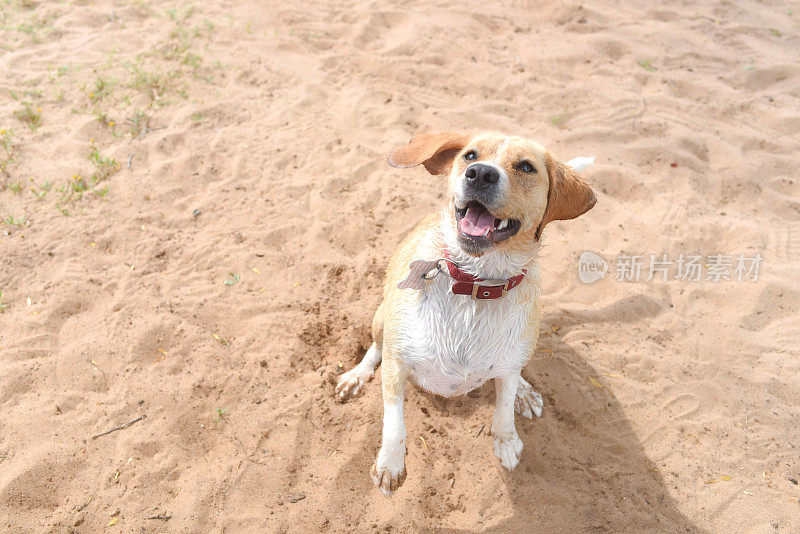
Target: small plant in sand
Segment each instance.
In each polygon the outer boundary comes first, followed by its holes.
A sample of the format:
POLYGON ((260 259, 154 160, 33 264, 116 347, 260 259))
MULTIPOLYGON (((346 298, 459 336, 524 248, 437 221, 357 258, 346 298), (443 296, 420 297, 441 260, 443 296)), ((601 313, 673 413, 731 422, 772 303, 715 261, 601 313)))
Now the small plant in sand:
POLYGON ((22 182, 19 180, 15 181, 13 181, 8 183, 8 189, 13 193, 18 195, 22 193, 22 182))
POLYGON ((66 201, 76 200, 80 199, 85 191, 89 189, 89 186, 81 175, 75 174, 71 179, 67 180, 66 184, 59 189, 62 193, 62 198, 66 197, 66 201))
POLYGON ((0 313, 4 313, 8 306, 4 301, 3 292, 4 291, 0 290, 0 313))
POLYGON ((189 4, 191 5, 186 6, 182 11, 176 8, 167 9, 165 12, 172 21, 179 24, 184 22, 197 12, 196 6, 189 4))
POLYGON ((116 123, 108 115, 108 114, 99 110, 95 110, 94 113, 95 119, 102 125, 113 129, 116 123))
POLYGON ((560 127, 562 123, 562 122, 567 115, 568 112, 566 110, 561 113, 550 118, 551 124, 556 127, 560 127))
POLYGON ((27 220, 24 215, 20 218, 13 217, 13 214, 8 214, 4 220, 5 223, 9 225, 14 226, 20 227, 29 225, 27 220))
POLYGON ((38 35, 38 31, 41 29, 42 25, 39 21, 34 18, 29 18, 26 22, 19 24, 16 29, 19 31, 29 35, 32 39, 34 43, 40 43, 41 41, 38 35))
POLYGON ((223 416, 226 411, 226 410, 219 407, 216 408, 217 417, 214 421, 215 424, 219 424, 220 422, 223 418, 223 416))
POLYGON ((95 185, 107 179, 111 175, 119 170, 120 167, 118 162, 112 158, 102 156, 97 148, 93 146, 90 156, 90 161, 95 165, 95 170, 91 176, 92 184, 95 185))
POLYGON ((13 131, 5 129, 0 129, 0 173, 7 174, 8 167, 14 163, 14 154, 15 146, 13 142, 13 131))
POLYGON ((58 77, 61 77, 67 74, 73 70, 72 64, 68 63, 58 66, 56 72, 58 77))
POLYGON ((62 203, 56 203, 55 206, 58 211, 64 216, 67 217, 71 216, 71 214, 69 210, 65 207, 60 204, 62 203))
POLYGON ((641 67, 649 72, 653 72, 657 70, 656 67, 655 67, 651 65, 651 61, 648 59, 644 59, 646 60, 641 60, 637 61, 637 64, 641 67))
POLYGON ((191 65, 195 64, 198 68, 201 60, 200 56, 189 51, 194 39, 202 36, 200 27, 186 28, 182 25, 185 19, 180 21, 176 21, 177 27, 171 31, 170 35, 171 41, 165 44, 161 51, 163 58, 172 61, 178 61, 182 64, 187 65, 191 65))
POLYGON ((90 191, 94 192, 98 197, 105 197, 109 190, 107 186, 98 189, 97 185, 106 180, 120 168, 119 164, 115 159, 103 156, 93 143, 89 158, 95 168, 88 178, 76 173, 62 185, 57 189, 61 194, 59 201, 55 206, 64 216, 69 216, 71 212, 63 205, 68 203, 80 200, 85 192, 90 191))
POLYGON ((52 188, 53 185, 50 181, 46 180, 41 184, 38 184, 32 180, 34 187, 31 187, 31 191, 35 198, 40 201, 44 200, 44 199, 52 188))
POLYGON ((146 5, 145 0, 133 0, 132 5, 136 7, 138 11, 137 15, 143 18, 148 17, 157 16, 157 13, 153 9, 146 5))
POLYGON ((172 90, 177 91, 176 86, 177 79, 181 73, 176 70, 171 70, 159 71, 155 69, 149 70, 137 64, 128 66, 132 77, 128 83, 128 87, 143 92, 148 95, 152 103, 160 106, 166 104, 162 99, 163 95, 172 90))
POLYGON ((129 132, 132 137, 137 137, 149 129, 150 120, 150 116, 138 109, 133 115, 125 121, 129 128, 129 132))
POLYGON ((200 37, 211 37, 215 25, 206 19, 200 24, 190 25, 190 19, 198 9, 191 5, 181 9, 171 9, 166 11, 167 16, 174 22, 175 26, 170 32, 168 40, 156 48, 153 53, 139 54, 134 64, 126 65, 132 77, 127 84, 129 88, 145 92, 150 98, 153 104, 160 106, 167 104, 162 98, 171 92, 187 98, 186 90, 178 81, 185 73, 208 80, 211 76, 204 76, 201 70, 203 59, 193 48, 200 37), (166 67, 160 66, 153 64, 153 60, 167 60, 166 67))
POLYGON ((96 104, 103 100, 106 97, 111 95, 118 80, 109 76, 102 76, 95 71, 96 76, 93 85, 84 89, 91 103, 96 104))
POLYGON ((0 0, 0 30, 5 36, 0 42, 0 49, 9 50, 24 44, 20 39, 23 35, 28 36, 33 43, 41 43, 44 37, 53 32, 52 23, 60 15, 54 14, 38 17, 34 9, 38 3, 31 0, 0 0), (32 11, 26 15, 25 11, 32 11))
POLYGON ((34 108, 32 102, 22 102, 23 107, 16 111, 15 115, 18 120, 28 125, 31 131, 36 131, 41 123, 41 108, 34 108))

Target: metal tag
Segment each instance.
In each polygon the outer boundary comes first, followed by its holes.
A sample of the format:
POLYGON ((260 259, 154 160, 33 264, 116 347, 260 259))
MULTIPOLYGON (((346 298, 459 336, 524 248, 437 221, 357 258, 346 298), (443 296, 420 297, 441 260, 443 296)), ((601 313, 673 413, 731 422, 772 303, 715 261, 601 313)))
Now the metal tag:
POLYGON ((397 287, 401 289, 411 289, 420 290, 424 288, 427 283, 438 275, 441 271, 439 267, 439 261, 414 260, 410 263, 408 276, 398 283, 397 287))

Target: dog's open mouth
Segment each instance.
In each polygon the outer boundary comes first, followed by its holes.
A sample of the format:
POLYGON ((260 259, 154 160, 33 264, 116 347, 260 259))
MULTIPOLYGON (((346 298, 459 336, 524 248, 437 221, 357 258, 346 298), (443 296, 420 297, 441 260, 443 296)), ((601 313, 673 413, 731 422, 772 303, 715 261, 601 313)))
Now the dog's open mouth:
POLYGON ((455 214, 456 222, 459 232, 459 238, 481 248, 500 242, 516 234, 520 227, 520 221, 515 219, 504 219, 496 218, 488 209, 478 202, 472 200, 462 208, 455 207, 455 214))

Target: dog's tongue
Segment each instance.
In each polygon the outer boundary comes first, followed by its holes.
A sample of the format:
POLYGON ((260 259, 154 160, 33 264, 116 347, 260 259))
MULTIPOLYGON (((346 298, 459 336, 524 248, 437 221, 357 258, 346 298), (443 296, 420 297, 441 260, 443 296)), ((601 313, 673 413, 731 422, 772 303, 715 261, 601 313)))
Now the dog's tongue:
POLYGON ((476 236, 481 236, 486 234, 488 230, 494 229, 494 224, 495 218, 489 212, 479 205, 474 204, 470 204, 465 215, 460 222, 460 227, 463 232, 469 235, 476 236))

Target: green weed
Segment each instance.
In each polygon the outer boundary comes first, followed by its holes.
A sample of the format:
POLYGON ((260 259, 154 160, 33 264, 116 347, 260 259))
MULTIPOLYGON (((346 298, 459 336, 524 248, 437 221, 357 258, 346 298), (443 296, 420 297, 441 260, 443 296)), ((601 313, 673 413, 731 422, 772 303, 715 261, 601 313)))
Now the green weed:
POLYGON ((214 421, 215 424, 218 424, 223 418, 223 416, 226 411, 226 410, 219 407, 216 408, 217 417, 214 421))
POLYGON ((126 123, 129 127, 129 132, 132 137, 137 137, 149 128, 150 118, 146 113, 138 109, 134 114, 134 115, 127 119, 126 123))
POLYGON ((116 78, 108 77, 104 77, 96 73, 95 81, 92 86, 85 90, 88 94, 89 99, 91 103, 96 104, 103 100, 106 97, 111 95, 117 82, 116 78))
POLYGON ((41 124, 41 108, 34 108, 32 102, 22 102, 23 108, 16 111, 15 114, 16 118, 27 125, 31 130, 35 132, 41 124))
POLYGON ((0 173, 7 173, 7 168, 15 162, 14 156, 15 148, 13 141, 13 131, 4 129, 0 129, 0 173))
POLYGON ((71 214, 68 209, 63 206, 59 203, 55 204, 56 209, 62 213, 65 217, 69 217, 71 214))
POLYGON ((12 214, 8 214, 4 220, 6 224, 19 227, 26 226, 29 224, 25 216, 23 214, 22 218, 15 218, 12 214))
POLYGON ((58 77, 61 77, 69 73, 72 69, 72 65, 68 63, 63 65, 62 65, 57 68, 57 73, 58 77))
POLYGON ((145 92, 153 102, 159 101, 161 97, 175 87, 179 72, 174 70, 164 72, 160 72, 156 70, 148 71, 138 65, 129 66, 132 76, 127 85, 129 88, 139 90, 145 92))
POLYGON ((563 120, 567 115, 568 112, 566 110, 561 113, 550 118, 550 121, 553 126, 558 127, 560 126, 563 120))
POLYGON ((94 116, 97 121, 104 126, 112 128, 116 125, 115 121, 110 118, 107 113, 97 109, 94 112, 94 116))
POLYGON ((36 198, 40 201, 44 199, 52 188, 53 184, 49 181, 45 180, 41 185, 34 183, 35 188, 31 188, 31 191, 36 198))
POLYGON ((118 162, 112 158, 102 156, 97 148, 93 146, 89 159, 95 165, 95 170, 91 177, 92 183, 96 184, 105 180, 111 175, 119 170, 120 167, 118 162))
POLYGON ((651 61, 648 59, 644 60, 640 60, 636 63, 641 67, 650 72, 656 71, 658 69, 657 68, 651 65, 651 61))

